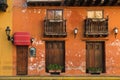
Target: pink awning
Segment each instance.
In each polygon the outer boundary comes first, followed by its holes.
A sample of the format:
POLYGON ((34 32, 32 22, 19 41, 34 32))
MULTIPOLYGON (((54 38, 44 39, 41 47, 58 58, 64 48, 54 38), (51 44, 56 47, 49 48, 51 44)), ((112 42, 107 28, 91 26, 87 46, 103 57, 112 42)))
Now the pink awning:
POLYGON ((30 45, 31 44, 30 39, 30 34, 27 32, 18 32, 14 33, 14 45, 30 45))

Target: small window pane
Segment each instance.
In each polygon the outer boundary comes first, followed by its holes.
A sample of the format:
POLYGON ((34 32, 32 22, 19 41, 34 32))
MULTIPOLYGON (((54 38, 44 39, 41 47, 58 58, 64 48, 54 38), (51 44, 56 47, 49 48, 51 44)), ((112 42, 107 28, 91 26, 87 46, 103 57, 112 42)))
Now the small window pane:
POLYGON ((48 10, 48 19, 54 19, 54 11, 52 10, 48 10))
POLYGON ((103 11, 101 10, 97 10, 99 11, 88 11, 87 13, 87 17, 90 18, 103 18, 103 11))
POLYGON ((88 11, 87 13, 87 17, 90 18, 94 18, 95 16, 94 15, 94 11, 88 11))
POLYGON ((55 11, 55 19, 62 19, 62 11, 55 11))
POLYGON ((59 20, 63 18, 62 10, 47 10, 47 19, 58 19, 59 20))
POLYGON ((28 50, 31 50, 29 51, 30 53, 30 57, 35 57, 36 55, 36 48, 32 47, 28 50))
POLYGON ((103 12, 101 11, 95 11, 95 17, 98 18, 103 18, 103 12))

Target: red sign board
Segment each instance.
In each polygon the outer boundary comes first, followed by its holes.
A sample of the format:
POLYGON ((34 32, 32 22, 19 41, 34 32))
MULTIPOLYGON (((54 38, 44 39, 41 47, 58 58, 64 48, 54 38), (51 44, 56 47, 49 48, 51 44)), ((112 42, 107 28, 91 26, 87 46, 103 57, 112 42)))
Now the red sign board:
POLYGON ((14 45, 30 45, 31 41, 30 43, 30 34, 27 32, 18 32, 14 33, 14 45))

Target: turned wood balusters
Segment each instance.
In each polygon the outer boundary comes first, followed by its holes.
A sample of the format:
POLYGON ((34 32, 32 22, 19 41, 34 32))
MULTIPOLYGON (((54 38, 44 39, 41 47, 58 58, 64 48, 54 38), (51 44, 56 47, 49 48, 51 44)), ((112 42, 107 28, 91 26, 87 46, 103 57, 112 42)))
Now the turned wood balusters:
POLYGON ((90 36, 88 37, 104 37, 108 36, 108 19, 102 18, 104 19, 97 19, 87 18, 85 21, 85 31, 84 36, 86 37, 90 36))

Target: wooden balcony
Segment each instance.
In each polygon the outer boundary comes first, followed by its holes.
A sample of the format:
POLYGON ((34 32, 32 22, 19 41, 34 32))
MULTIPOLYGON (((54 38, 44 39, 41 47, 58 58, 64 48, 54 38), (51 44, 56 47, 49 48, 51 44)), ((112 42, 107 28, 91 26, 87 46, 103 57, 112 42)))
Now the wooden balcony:
POLYGON ((0 0, 0 10, 4 12, 6 12, 7 6, 8 8, 7 1, 8 0, 0 0))
POLYGON ((107 37, 108 35, 108 19, 91 19, 89 18, 85 20, 85 29, 84 36, 87 37, 107 37))
POLYGON ((44 37, 66 37, 67 36, 66 29, 66 20, 44 20, 44 37))
POLYGON ((80 6, 78 7, 83 6, 119 6, 120 4, 120 0, 27 0, 27 5, 30 6, 80 6))

